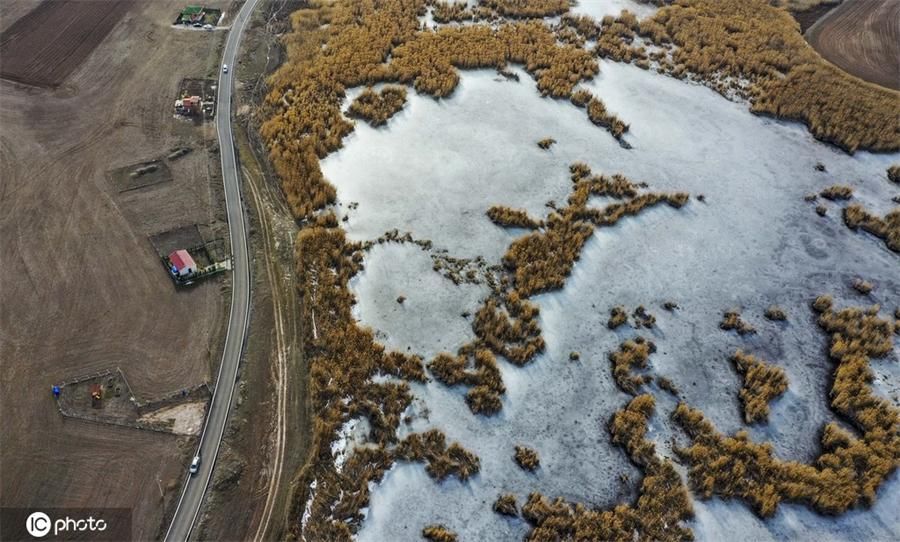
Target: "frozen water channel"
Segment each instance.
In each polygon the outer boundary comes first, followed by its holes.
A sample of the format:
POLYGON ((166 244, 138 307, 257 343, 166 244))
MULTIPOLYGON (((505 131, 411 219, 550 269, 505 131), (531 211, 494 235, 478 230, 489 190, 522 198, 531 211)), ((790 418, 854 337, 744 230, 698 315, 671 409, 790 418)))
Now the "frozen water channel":
MULTIPOLYGON (((527 523, 494 514, 489 508, 500 492, 516 493, 520 505, 531 490, 603 507, 632 498, 640 474, 609 441, 606 421, 629 400, 612 382, 607 354, 634 330, 611 332, 604 326, 611 306, 644 304, 657 318, 657 329, 644 333, 660 347, 650 360, 655 373, 673 380, 689 404, 701 408, 720 430, 730 433, 743 428, 737 396, 740 382, 726 358, 738 347, 786 368, 790 390, 773 404, 769 424, 749 428, 754 439, 772 441, 779 458, 809 461, 817 455, 819 428, 835 417, 827 407, 828 381, 833 367, 825 354, 826 342, 807 304, 818 293, 832 292, 839 305, 881 303, 885 315, 900 301, 900 259, 875 238, 843 227, 838 204, 826 203, 829 215, 820 218, 802 196, 840 182, 854 186, 856 200, 883 214, 893 194, 884 172, 898 155, 846 154, 814 141, 803 126, 750 115, 745 104, 729 102, 711 90, 624 65, 602 62, 600 75, 588 85, 631 129, 627 151, 570 103, 539 98, 532 79, 523 72, 519 83, 505 81, 489 71, 462 72, 460 85, 449 99, 437 100, 410 92, 408 105, 384 127, 376 130, 361 122, 340 151, 323 161, 324 174, 337 188, 349 237, 367 241, 395 228, 447 250, 449 255, 498 262, 510 241, 522 233, 495 227, 483 213, 492 205, 527 208, 533 215, 545 215, 547 201, 564 202, 570 187, 567 165, 581 159, 597 173, 621 173, 656 190, 681 190, 706 196, 677 211, 664 205, 594 233, 563 290, 536 297, 548 350, 523 369, 500 361, 507 390, 500 415, 488 419, 471 414, 463 401, 464 390, 433 383, 415 386, 417 416, 412 431, 438 427, 481 457, 482 473, 464 484, 452 479, 436 485, 419 464, 399 464, 375 487, 360 540, 418 540, 424 524, 444 523, 466 540, 517 540, 528 531, 527 523), (737 308, 760 333, 745 338, 717 329, 723 310, 737 308), (512 460, 513 446, 522 443, 540 452, 542 467, 533 475, 520 470, 512 460), (857 275, 874 282, 878 288, 867 298, 854 293, 848 284, 857 275), (761 314, 773 302, 787 310, 788 323, 768 323, 761 314), (559 142, 547 152, 535 143, 548 136, 559 142), (665 299, 681 307, 671 314, 660 308, 665 299), (571 351, 580 351, 580 362, 568 361, 571 351), (824 174, 813 167, 821 161, 828 169, 824 174), (624 472, 632 483, 619 482, 624 472)), ((454 284, 431 270, 430 254, 414 244, 384 244, 369 251, 365 269, 351 284, 358 301, 355 315, 389 347, 430 357, 442 350, 451 352, 471 338, 470 321, 460 315, 477 309, 486 287, 454 284)), ((762 523, 741 502, 698 501, 692 525, 698 540, 825 539, 879 540, 899 538, 900 487, 896 475, 879 490, 879 499, 873 510, 852 512, 838 519, 820 517, 801 506, 783 505, 775 517, 762 523)), ((889 358, 872 362, 881 392, 897 395, 899 347, 889 358)), ((651 435, 662 453, 672 429, 667 418, 673 402, 660 400, 651 435)))

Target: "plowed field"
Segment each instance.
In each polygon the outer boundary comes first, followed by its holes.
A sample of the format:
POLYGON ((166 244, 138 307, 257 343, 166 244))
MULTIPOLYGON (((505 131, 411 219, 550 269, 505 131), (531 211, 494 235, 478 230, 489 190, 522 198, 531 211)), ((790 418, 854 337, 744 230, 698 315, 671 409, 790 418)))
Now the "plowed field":
POLYGON ((823 57, 848 72, 861 78, 889 88, 900 90, 900 2, 893 0, 848 0, 810 28, 807 34, 808 41, 823 57))
POLYGON ((103 40, 128 9, 134 5, 134 0, 93 1, 89 2, 73 0, 45 0, 34 9, 18 20, 0 34, 0 77, 31 85, 54 87, 61 84, 103 40))

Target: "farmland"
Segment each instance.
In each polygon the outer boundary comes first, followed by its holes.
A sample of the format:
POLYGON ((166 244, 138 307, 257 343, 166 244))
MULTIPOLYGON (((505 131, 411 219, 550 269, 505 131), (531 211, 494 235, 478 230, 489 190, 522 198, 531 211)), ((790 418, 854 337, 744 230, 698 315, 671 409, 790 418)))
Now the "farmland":
POLYGON ((0 77, 30 85, 53 87, 59 86, 92 52, 104 39, 121 19, 135 4, 135 0, 116 0, 109 2, 84 2, 76 0, 57 0, 43 2, 0 33, 0 55, 3 59, 0 77))
MULTIPOLYGON (((92 43, 93 51, 72 51, 81 56, 62 81, 62 71, 43 71, 10 42, 3 47, 3 66, 33 66, 28 73, 43 79, 38 86, 0 78, 0 260, 16 271, 0 275, 0 359, 4 376, 0 389, 2 436, 0 501, 4 507, 38 507, 120 506, 132 509, 133 537, 144 541, 159 536, 190 458, 192 437, 89 422, 60 415, 49 391, 52 384, 119 367, 140 403, 153 402, 210 381, 217 362, 224 319, 223 282, 217 279, 180 292, 174 289, 150 241, 157 234, 197 224, 210 239, 222 237, 221 184, 213 130, 174 120, 171 103, 182 79, 215 77, 219 69, 218 48, 223 33, 185 32, 171 28, 172 13, 184 6, 174 1, 127 3, 68 2, 69 21, 85 24, 75 11, 94 13, 97 5, 123 10, 114 25, 81 27, 84 44, 92 43), (165 167, 148 173, 152 182, 123 192, 117 171, 155 160, 165 161, 165 167), (176 147, 191 147, 193 151, 175 159, 168 158, 176 147), (195 50, 194 56, 178 56, 184 49, 195 50), (152 177, 165 169, 165 177, 152 177)), ((56 51, 75 46, 55 41, 46 26, 32 26, 48 12, 27 15, 27 4, 0 2, 1 18, 28 17, 26 23, 10 21, 22 44, 43 40, 56 51), (21 31, 37 28, 38 38, 21 31)), ((34 8, 55 13, 63 3, 45 2, 34 8)), ((55 22, 57 33, 68 26, 55 22)))
POLYGON ((900 14, 900 2, 889 0, 861 0, 857 1, 845 1, 813 26, 807 33, 808 41, 823 57, 848 72, 868 81, 900 91, 900 14))

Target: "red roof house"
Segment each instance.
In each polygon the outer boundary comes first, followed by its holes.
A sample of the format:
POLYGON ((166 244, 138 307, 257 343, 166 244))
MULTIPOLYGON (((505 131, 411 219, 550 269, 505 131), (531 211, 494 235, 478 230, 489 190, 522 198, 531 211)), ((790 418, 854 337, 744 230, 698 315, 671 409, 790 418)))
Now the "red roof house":
POLYGON ((187 250, 181 249, 172 252, 169 256, 169 260, 171 264, 171 270, 173 275, 182 276, 186 276, 197 272, 197 266, 193 259, 187 250))

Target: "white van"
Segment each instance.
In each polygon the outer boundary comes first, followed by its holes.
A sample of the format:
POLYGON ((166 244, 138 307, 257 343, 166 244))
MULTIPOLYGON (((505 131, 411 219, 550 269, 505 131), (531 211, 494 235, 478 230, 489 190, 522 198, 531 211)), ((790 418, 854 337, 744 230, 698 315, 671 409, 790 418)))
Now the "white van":
POLYGON ((193 459, 190 466, 189 471, 191 475, 193 475, 197 473, 199 469, 199 467, 201 460, 200 455, 196 455, 193 459))

